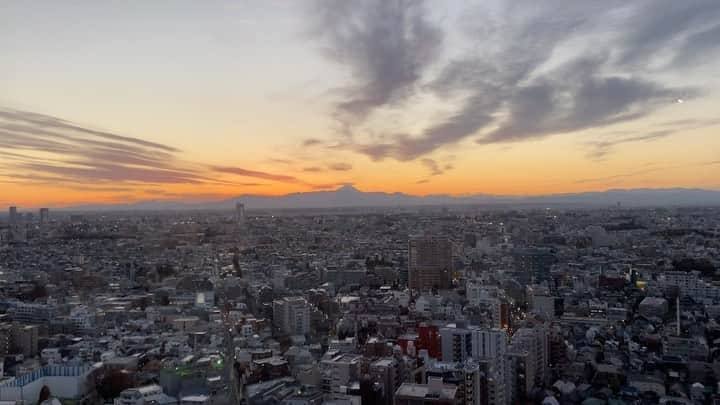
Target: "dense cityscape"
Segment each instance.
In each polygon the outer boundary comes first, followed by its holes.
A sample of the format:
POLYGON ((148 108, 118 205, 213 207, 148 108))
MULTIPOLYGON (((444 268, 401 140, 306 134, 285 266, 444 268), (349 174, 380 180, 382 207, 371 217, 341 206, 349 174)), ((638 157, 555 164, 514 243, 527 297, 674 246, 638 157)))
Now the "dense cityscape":
POLYGON ((580 209, 558 208, 406 207, 402 209, 253 211, 238 202, 235 211, 81 212, 10 209, 0 228, 0 404, 280 404, 291 405, 312 404, 720 404, 720 277, 720 208, 630 208, 580 209))
POLYGON ((720 405, 720 0, 38 0, 0 0, 0 405, 720 405))

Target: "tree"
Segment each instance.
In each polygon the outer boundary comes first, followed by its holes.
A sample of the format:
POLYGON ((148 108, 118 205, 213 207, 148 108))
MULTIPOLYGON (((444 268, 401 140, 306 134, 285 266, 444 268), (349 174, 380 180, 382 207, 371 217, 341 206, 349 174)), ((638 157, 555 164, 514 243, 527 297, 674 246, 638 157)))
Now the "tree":
POLYGON ((40 391, 38 401, 38 405, 47 400, 50 399, 51 393, 49 387, 45 386, 43 386, 40 391))
POLYGON ((107 401, 117 397, 124 390, 133 387, 134 384, 132 375, 126 370, 112 370, 105 375, 97 388, 101 397, 107 401))

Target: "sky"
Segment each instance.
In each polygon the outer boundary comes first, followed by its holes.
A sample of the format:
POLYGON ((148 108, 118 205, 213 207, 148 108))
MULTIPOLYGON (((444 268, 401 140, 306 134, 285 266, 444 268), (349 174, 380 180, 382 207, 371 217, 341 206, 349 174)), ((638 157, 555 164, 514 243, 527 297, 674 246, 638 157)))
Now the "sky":
POLYGON ((716 0, 475 0, 249 0, 7 1, 0 1, 0 205, 31 207, 158 200, 207 201, 247 194, 271 195, 333 189, 349 183, 361 190, 429 194, 547 194, 627 188, 720 188, 720 3, 716 0))

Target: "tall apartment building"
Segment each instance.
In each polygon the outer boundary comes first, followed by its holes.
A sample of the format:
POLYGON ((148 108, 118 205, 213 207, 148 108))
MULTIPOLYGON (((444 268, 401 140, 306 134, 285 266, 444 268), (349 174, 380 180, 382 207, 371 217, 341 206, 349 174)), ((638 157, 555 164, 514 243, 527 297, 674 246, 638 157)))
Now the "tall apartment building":
POLYGON ((661 274, 658 281, 653 281, 652 285, 657 285, 662 288, 673 287, 678 287, 681 296, 686 296, 717 299, 720 298, 720 288, 713 284, 703 279, 702 274, 698 271, 685 272, 683 271, 666 271, 661 274))
POLYGON ((549 346, 548 333, 546 329, 541 327, 518 329, 512 337, 511 345, 508 351, 517 359, 521 359, 525 370, 526 384, 524 389, 527 393, 532 386, 542 386, 546 381, 548 370, 549 346))
POLYGON ((35 325, 25 325, 15 324, 12 331, 13 337, 13 345, 17 351, 27 357, 35 357, 38 353, 39 326, 35 325))
POLYGON ((238 226, 243 226, 245 222, 245 206, 243 203, 237 202, 236 204, 235 221, 238 226))
MULTIPOLYGON (((13 336, 12 325, 8 323, 0 324, 0 357, 3 357, 11 353, 13 346, 13 336)), ((2 375, 0 372, 0 378, 2 375)))
POLYGON ((19 220, 17 209, 18 208, 14 206, 10 206, 12 207, 9 207, 8 219, 8 223, 11 227, 18 224, 19 220))
POLYGON ((360 369, 362 356, 351 354, 338 354, 320 361, 321 389, 326 392, 340 392, 343 387, 348 387, 354 383, 359 382, 361 373, 360 369))
POLYGON ((508 364, 506 359, 507 343, 507 336, 506 331, 498 328, 457 328, 451 325, 440 330, 443 362, 452 362, 465 365, 463 374, 465 381, 460 394, 461 401, 469 403, 498 404, 506 404, 510 394, 510 386, 508 364))
POLYGON ((477 328, 471 330, 472 358, 476 360, 491 359, 495 359, 503 357, 505 355, 507 344, 507 334, 504 330, 495 328, 477 328))
POLYGON ((45 225, 49 223, 49 209, 47 208, 40 208, 39 213, 39 224, 41 225, 45 225))
POLYGON ((451 326, 440 329, 441 344, 442 360, 445 362, 464 362, 472 357, 472 331, 464 328, 458 328, 453 325, 451 326))
POLYGON ((302 297, 287 297, 273 301, 273 324, 277 330, 284 334, 291 335, 304 335, 308 334, 310 327, 310 307, 308 302, 302 297))
POLYGON ((410 239, 408 249, 409 253, 408 274, 408 284, 411 289, 422 291, 426 291, 434 288, 443 289, 449 289, 451 286, 453 269, 452 254, 453 256, 452 242, 446 238, 426 235, 421 237, 414 237, 410 239))
POLYGON ((8 311, 14 321, 22 323, 33 324, 41 324, 48 323, 55 315, 54 308, 50 305, 26 302, 17 302, 10 307, 8 311))
POLYGON ((533 247, 515 250, 513 255, 517 271, 522 275, 525 282, 530 281, 534 284, 538 284, 550 280, 550 272, 552 265, 557 262, 557 258, 553 250, 548 248, 533 247))
POLYGON ((373 381, 381 384, 383 387, 384 400, 386 405, 393 405, 394 401, 394 393, 400 386, 403 380, 399 362, 394 358, 382 358, 371 363, 369 369, 369 373, 373 381))

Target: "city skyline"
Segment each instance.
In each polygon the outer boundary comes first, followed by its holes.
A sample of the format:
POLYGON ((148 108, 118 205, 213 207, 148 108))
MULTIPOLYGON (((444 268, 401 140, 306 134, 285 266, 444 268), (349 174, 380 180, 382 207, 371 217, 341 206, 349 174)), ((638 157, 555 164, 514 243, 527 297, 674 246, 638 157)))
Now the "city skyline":
POLYGON ((0 50, 8 62, 0 66, 0 205, 27 208, 126 203, 148 200, 215 201, 242 195, 274 195, 335 189, 349 183, 361 190, 417 195, 448 194, 533 195, 640 188, 687 188, 720 189, 720 122, 715 115, 720 83, 717 79, 720 5, 713 1, 572 2, 554 1, 539 7, 531 1, 384 1, 350 2, 279 1, 142 2, 109 5, 83 1, 69 4, 7 2, 0 5, 0 50))

